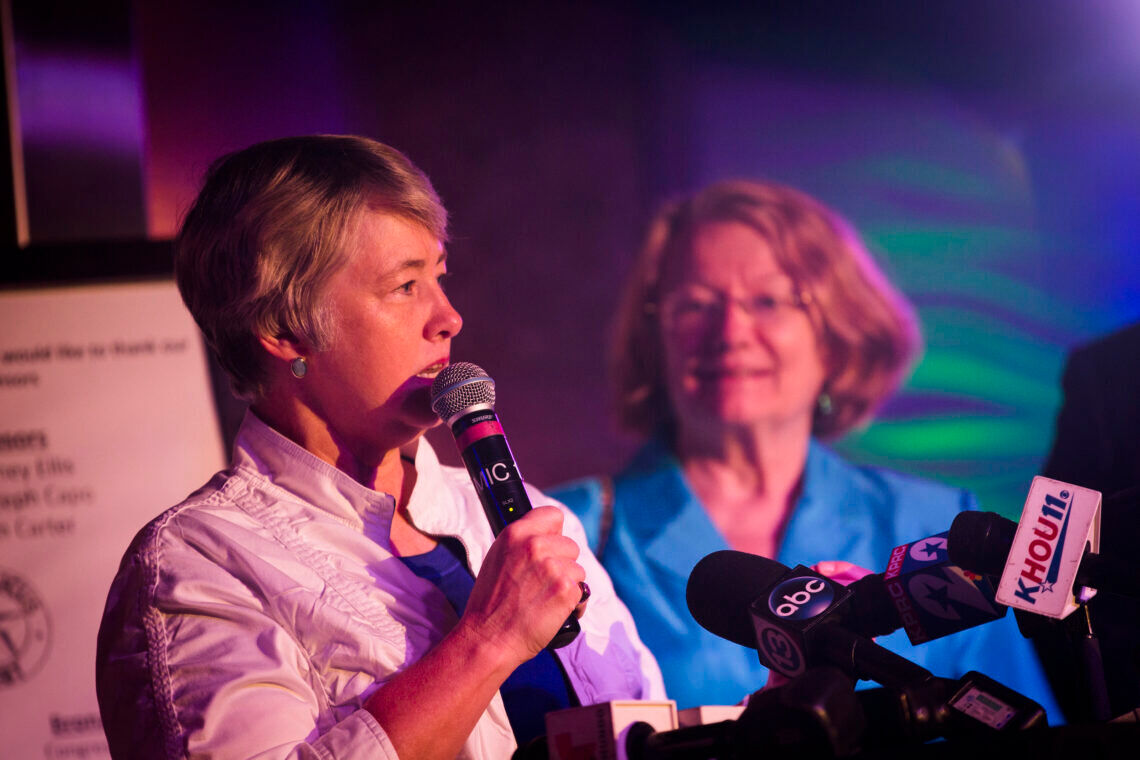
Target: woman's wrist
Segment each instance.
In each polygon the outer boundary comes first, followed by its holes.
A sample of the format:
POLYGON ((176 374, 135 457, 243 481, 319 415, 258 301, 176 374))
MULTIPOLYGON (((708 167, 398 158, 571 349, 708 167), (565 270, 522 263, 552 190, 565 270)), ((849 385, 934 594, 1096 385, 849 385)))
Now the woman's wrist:
POLYGON ((438 646, 450 651, 450 655, 460 661, 467 663, 472 672, 485 673, 499 684, 522 662, 502 638, 465 614, 438 646))

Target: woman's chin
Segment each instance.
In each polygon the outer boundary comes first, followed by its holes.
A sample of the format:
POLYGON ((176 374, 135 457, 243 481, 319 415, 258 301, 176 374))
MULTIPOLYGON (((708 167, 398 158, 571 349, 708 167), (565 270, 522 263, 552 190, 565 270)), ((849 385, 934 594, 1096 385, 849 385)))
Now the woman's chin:
POLYGON ((386 418, 403 429, 410 428, 423 432, 439 424, 440 420, 431 408, 430 400, 430 385, 417 387, 409 384, 389 397, 378 413, 377 425, 383 426, 382 418, 386 418))
POLYGON ((739 424, 754 420, 759 421, 765 417, 772 415, 775 410, 771 408, 771 404, 766 403, 765 394, 758 394, 754 388, 751 392, 727 392, 721 387, 697 395, 694 399, 695 405, 704 414, 727 423, 739 424))
POLYGON ((768 405, 757 403, 757 399, 721 399, 707 400, 690 408, 690 413, 703 420, 704 427, 722 427, 726 431, 770 427, 781 421, 793 416, 785 410, 775 409, 768 405))
POLYGON ((410 393, 401 406, 406 417, 424 430, 430 429, 440 423, 440 419, 431 408, 430 397, 430 387, 422 390, 417 390, 410 393))

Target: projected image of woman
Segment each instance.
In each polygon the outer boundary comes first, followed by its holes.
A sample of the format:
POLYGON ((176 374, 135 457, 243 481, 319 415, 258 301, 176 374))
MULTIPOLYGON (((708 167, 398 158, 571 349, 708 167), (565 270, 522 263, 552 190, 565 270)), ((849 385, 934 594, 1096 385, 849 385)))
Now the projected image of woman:
MULTIPOLYGON (((840 436, 866 420, 897 387, 916 354, 920 340, 911 308, 880 272, 852 229, 833 211, 799 191, 778 185, 736 181, 716 184, 665 207, 652 222, 617 318, 612 355, 620 421, 648 441, 628 466, 613 478, 589 478, 552 491, 582 517, 591 541, 661 665, 670 695, 680 706, 734 703, 764 684, 767 674, 753 652, 711 635, 693 620, 685 604, 686 580, 697 561, 713 551, 730 548, 773 558, 788 566, 826 561, 820 571, 849 579, 859 572, 848 564, 881 571, 894 547, 948 529, 956 512, 976 506, 971 493, 912 477, 848 463, 820 441, 840 436)), ((881 641, 940 675, 954 677, 974 668, 1037 700, 1058 718, 1038 664, 1009 618, 912 649, 901 631, 881 641)))

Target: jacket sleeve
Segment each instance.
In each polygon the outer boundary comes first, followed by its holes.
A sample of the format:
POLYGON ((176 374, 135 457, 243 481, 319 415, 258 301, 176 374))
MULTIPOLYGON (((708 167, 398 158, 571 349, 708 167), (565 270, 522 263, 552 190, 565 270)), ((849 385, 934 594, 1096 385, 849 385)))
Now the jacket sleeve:
POLYGON ((390 741, 371 713, 354 707, 326 726, 319 719, 325 696, 311 675, 307 654, 291 632, 267 615, 257 598, 238 577, 179 541, 163 541, 158 527, 152 526, 132 545, 111 588, 97 642, 97 694, 112 757, 117 760, 198 757, 237 758, 397 758, 390 741))
POLYGON ((582 551, 577 560, 585 570, 591 594, 584 616, 580 621, 582 633, 574 643, 559 652, 559 657, 569 664, 570 675, 582 704, 589 704, 621 699, 646 700, 665 700, 666 694, 660 669, 654 656, 641 640, 630 612, 617 595, 609 576, 589 547, 583 525, 573 511, 536 489, 531 489, 531 497, 534 504, 555 504, 563 509, 565 516, 563 534, 577 542, 582 551))

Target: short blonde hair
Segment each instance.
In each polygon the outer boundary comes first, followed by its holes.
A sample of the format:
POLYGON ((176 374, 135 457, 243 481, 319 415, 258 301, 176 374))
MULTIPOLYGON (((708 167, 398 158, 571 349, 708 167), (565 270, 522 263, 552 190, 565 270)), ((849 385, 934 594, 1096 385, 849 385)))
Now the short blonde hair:
POLYGON ((312 343, 320 351, 330 340, 329 316, 320 304, 325 284, 347 261, 346 241, 360 213, 367 208, 382 210, 421 224, 439 240, 446 240, 447 214, 428 178, 402 153, 377 141, 357 136, 306 136, 269 140, 219 158, 209 169, 203 186, 184 221, 174 245, 176 279, 183 298, 240 398, 257 399, 266 393, 266 357, 258 336, 289 334, 312 343))
POLYGON ((619 420, 625 428, 643 435, 662 434, 673 440, 676 422, 666 389, 663 339, 657 307, 663 294, 661 282, 665 261, 688 253, 697 230, 706 225, 721 222, 737 222, 749 226, 768 242, 779 264, 804 300, 827 370, 824 389, 831 401, 830 413, 818 409, 813 420, 813 434, 823 437, 838 437, 863 421, 898 387, 921 345, 913 308, 885 278, 851 226, 822 203, 795 189, 775 184, 736 180, 716 183, 691 196, 666 205, 652 221, 617 314, 610 360, 616 387, 619 420))

